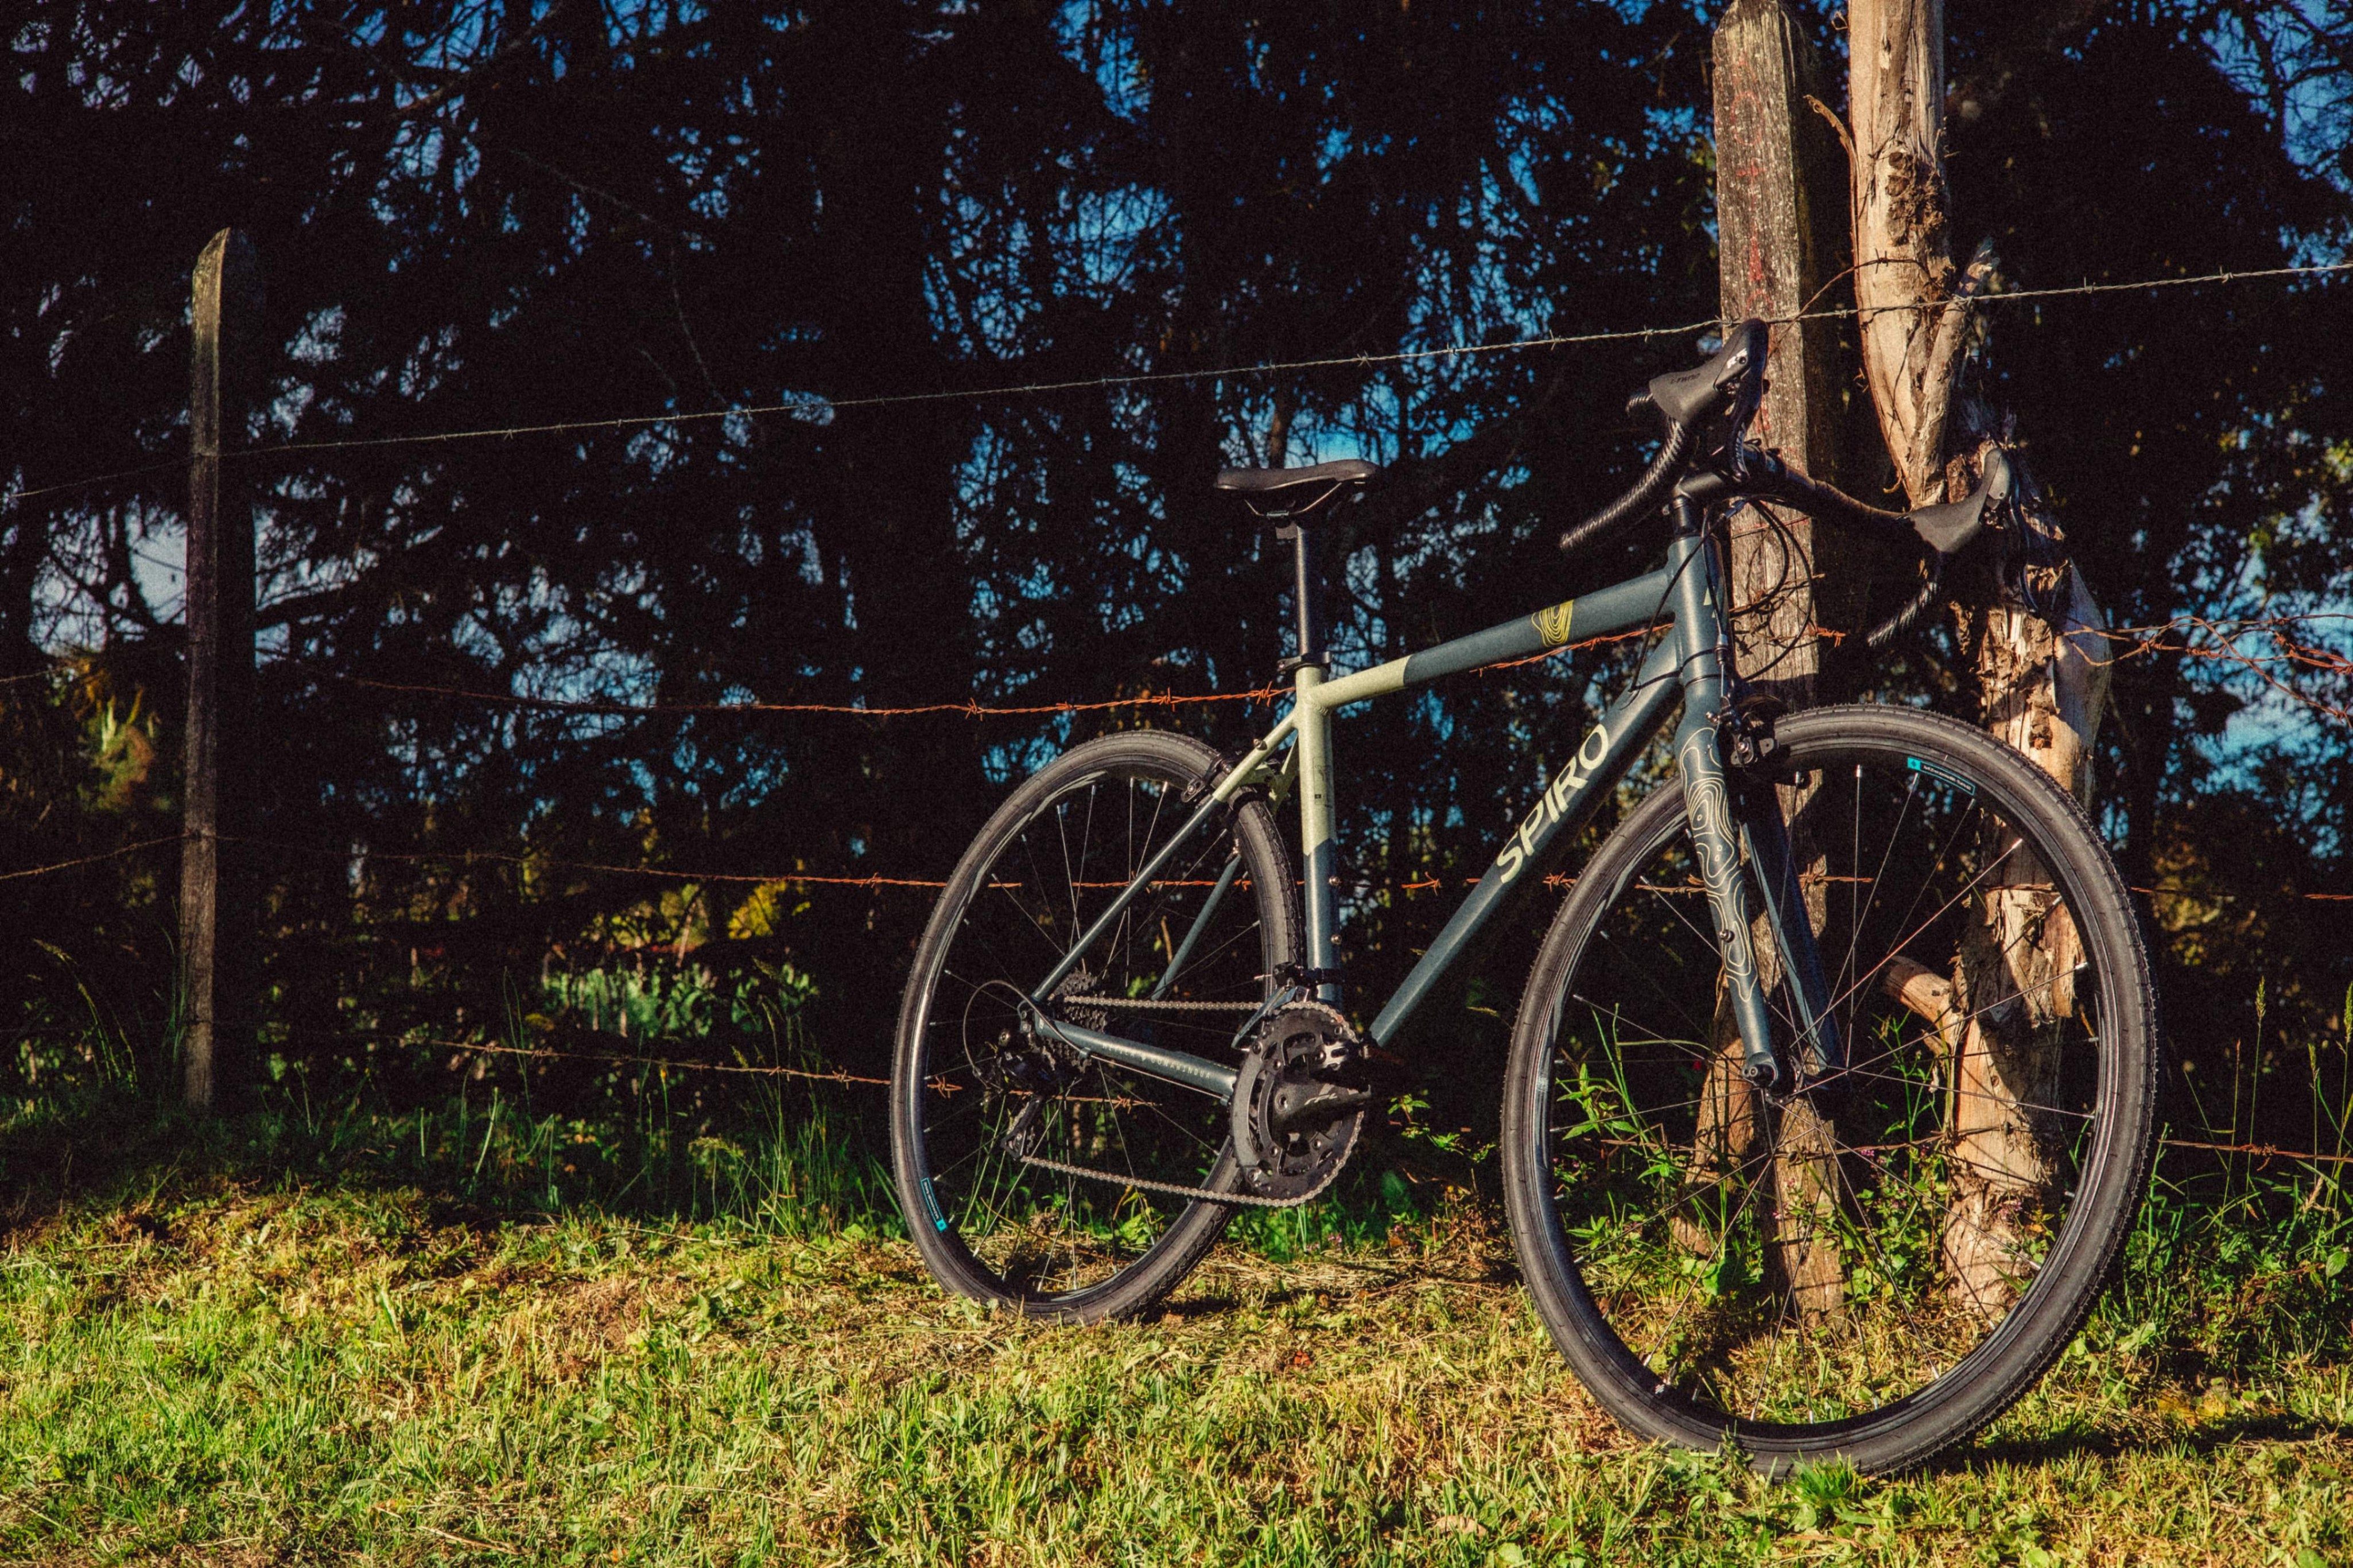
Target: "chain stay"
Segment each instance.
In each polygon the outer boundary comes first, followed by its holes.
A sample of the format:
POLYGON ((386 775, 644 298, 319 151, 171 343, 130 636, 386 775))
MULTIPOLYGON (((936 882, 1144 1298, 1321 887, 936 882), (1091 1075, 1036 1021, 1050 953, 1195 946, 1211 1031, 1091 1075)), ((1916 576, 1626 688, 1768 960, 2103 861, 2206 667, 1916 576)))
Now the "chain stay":
MULTIPOLYGON (((1345 1157, 1334 1161, 1319 1181, 1306 1192, 1284 1196, 1264 1196, 1245 1192, 1224 1192, 1078 1165, 1034 1154, 1016 1152, 1016 1158, 1024 1164, 1068 1175, 1167 1194, 1234 1206, 1275 1209, 1301 1206, 1319 1197, 1334 1184, 1349 1162, 1345 1157)), ((1299 1003, 1300 988, 1293 986, 1278 992, 1262 1004, 1187 1003, 1088 996, 1066 999, 1085 1006, 1123 1005, 1158 1008, 1248 1011, 1253 1015, 1244 1030, 1286 1005, 1313 1005, 1338 1020, 1338 1013, 1321 1005, 1299 1003)))

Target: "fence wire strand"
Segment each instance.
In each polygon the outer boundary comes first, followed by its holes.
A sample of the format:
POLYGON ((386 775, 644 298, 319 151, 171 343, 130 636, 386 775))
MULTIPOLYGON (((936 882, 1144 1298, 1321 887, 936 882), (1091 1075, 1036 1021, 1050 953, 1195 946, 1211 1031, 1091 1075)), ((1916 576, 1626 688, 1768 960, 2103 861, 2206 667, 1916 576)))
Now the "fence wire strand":
MULTIPOLYGON (((534 1060, 575 1061, 609 1066, 629 1066, 661 1070, 784 1078, 888 1089, 892 1080, 839 1070, 826 1071, 772 1065, 714 1062, 617 1053, 569 1051, 552 1048, 427 1038, 399 1042, 414 1047, 534 1060)), ((2282 1159, 2314 1164, 2353 1164, 2353 1153, 2306 1151, 2269 1144, 2223 1142, 2160 1136, 2157 1141, 2160 1147, 2263 1159, 2282 1159)))
MULTIPOLYGON (((216 455, 222 462, 247 462, 313 454, 680 426, 714 420, 828 416, 837 411, 1029 398, 1057 394, 1208 380, 1240 379, 1288 372, 1341 368, 1368 369, 1430 361, 1672 338, 1716 331, 1723 323, 1711 318, 1674 325, 1532 335, 1487 342, 1459 342, 1386 353, 1256 362, 1194 370, 1134 372, 1099 376, 834 398, 812 395, 708 410, 670 410, 645 415, 290 442, 224 450, 216 455)), ((2323 277, 2353 271, 2353 260, 2130 280, 2012 289, 1972 297, 1972 307, 2196 286, 2323 277)), ((185 465, 179 458, 103 474, 0 493, 0 506, 166 471, 185 465)), ((1867 312, 1852 306, 1803 310, 1765 318, 1768 326, 1947 310, 1951 301, 1937 299, 1873 308, 1867 312)))

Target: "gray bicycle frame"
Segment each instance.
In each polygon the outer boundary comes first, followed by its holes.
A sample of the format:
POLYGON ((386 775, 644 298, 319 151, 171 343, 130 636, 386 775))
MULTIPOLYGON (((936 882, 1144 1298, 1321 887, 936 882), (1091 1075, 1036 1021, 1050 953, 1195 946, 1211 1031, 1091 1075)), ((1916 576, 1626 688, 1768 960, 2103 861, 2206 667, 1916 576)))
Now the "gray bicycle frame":
MULTIPOLYGON (((1230 1101, 1238 1071, 1216 1061, 1046 1016, 1050 997, 1087 951, 1165 869, 1178 850, 1267 771, 1286 741, 1293 742, 1281 770, 1296 769, 1303 867, 1304 965, 1319 999, 1337 1004, 1333 716, 1341 710, 1451 675, 1626 631, 1668 624, 1629 690, 1596 722, 1369 1027, 1373 1043, 1394 1040, 1441 976, 1461 956, 1522 877, 1537 872, 1555 840, 1588 821, 1649 743, 1680 698, 1683 717, 1672 743, 1695 860, 1713 917, 1731 1008, 1750 1071, 1767 1079, 1778 1075, 1767 1003, 1757 973, 1742 850, 1746 847, 1798 1014, 1798 1031, 1817 1071, 1830 1071, 1840 1060, 1810 927, 1804 915, 1779 808, 1742 805, 1720 747, 1728 644, 1719 603, 1723 575, 1719 546, 1688 513, 1662 570, 1409 656, 1333 679, 1313 665, 1297 669, 1291 710, 1221 781, 1029 994, 1037 1021, 1082 1053, 1230 1101)), ((1233 880, 1230 860, 1161 979, 1163 994, 1233 880)))

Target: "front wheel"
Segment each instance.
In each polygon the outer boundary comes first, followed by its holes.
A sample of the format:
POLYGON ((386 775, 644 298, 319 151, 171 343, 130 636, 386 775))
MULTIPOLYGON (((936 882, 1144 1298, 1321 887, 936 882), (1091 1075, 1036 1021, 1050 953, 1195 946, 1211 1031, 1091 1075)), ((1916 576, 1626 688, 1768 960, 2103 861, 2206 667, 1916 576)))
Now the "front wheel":
MULTIPOLYGON (((1577 879, 1540 952, 1516 1022, 1503 1115, 1506 1202, 1515 1247, 1538 1311, 1583 1382, 1622 1423, 1647 1437, 1708 1449, 1736 1443, 1763 1469, 1836 1458, 1867 1471, 1913 1465, 1989 1422, 2044 1373, 2084 1321, 2115 1262, 2147 1180, 2153 1146, 2156 1004, 2146 955, 2117 872, 2084 812, 2048 776, 1983 732, 1912 709, 1820 709, 1780 721, 1784 784, 1750 790, 1751 809, 1783 812, 1847 1068, 1789 1096, 1759 1093, 1747 1085, 1678 790, 1663 790, 1633 811, 1577 879)), ((1799 1059, 1791 988, 1767 974, 1782 1061, 1799 1059)))

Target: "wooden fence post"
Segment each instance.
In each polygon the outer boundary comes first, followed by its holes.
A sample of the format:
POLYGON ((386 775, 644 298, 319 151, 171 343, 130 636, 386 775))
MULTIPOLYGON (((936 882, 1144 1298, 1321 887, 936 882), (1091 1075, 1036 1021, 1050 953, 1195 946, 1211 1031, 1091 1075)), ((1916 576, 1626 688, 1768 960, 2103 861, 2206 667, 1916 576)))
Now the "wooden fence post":
POLYGON ((221 496, 223 429, 240 432, 258 344, 261 287, 255 250, 243 234, 225 228, 209 241, 196 263, 193 285, 190 500, 186 531, 185 607, 188 677, 181 911, 184 1100, 192 1109, 211 1110, 243 1068, 237 1045, 248 1033, 252 1007, 254 915, 248 837, 251 788, 247 770, 254 687, 255 553, 252 513, 236 484, 226 506, 221 496))
MULTIPOLYGON (((1812 306, 1843 263, 1847 181, 1831 132, 1807 100, 1819 80, 1819 59, 1801 26, 1781 0, 1732 0, 1718 23, 1713 45, 1721 313, 1725 322, 1796 316, 1812 306)), ((1819 625, 1852 626, 1864 562, 1802 515, 1781 514, 1784 531, 1769 531, 1751 514, 1734 528, 1730 557, 1736 665, 1760 690, 1799 709, 1821 700, 1819 625)), ((1831 1222, 1840 1194, 1835 1129, 1800 1097, 1781 1110, 1769 1179, 1776 1189, 1773 1264, 1804 1314, 1836 1310, 1845 1279, 1831 1222)), ((1772 327, 1769 385, 1755 426, 1757 437, 1813 476, 1835 479, 1840 411, 1835 333, 1830 321, 1784 321, 1772 327)), ((1753 1162, 1765 1112, 1740 1071, 1743 1048, 1727 1009, 1721 1007, 1714 1027, 1715 1052, 1691 1161, 1694 1185, 1731 1179, 1753 1162)), ((1803 865, 1819 859, 1807 842, 1793 845, 1803 865)), ((1786 789, 1784 805, 1794 822, 1802 802, 1786 789)), ((1774 952, 1768 934, 1758 941, 1760 955, 1774 952)), ((1810 908, 1819 929, 1824 910, 1810 908)))
MULTIPOLYGON (((1833 133, 1807 100, 1820 90, 1817 52, 1783 0, 1732 0, 1719 22, 1714 43, 1714 100, 1721 310, 1727 326, 1752 316, 1770 320, 1829 307, 1822 289, 1845 267, 1848 179, 1833 133)), ((1825 561, 1841 543, 1838 533, 1816 531, 1803 516, 1787 515, 1799 559, 1792 563, 1778 540, 1754 528, 1736 531, 1732 551, 1735 605, 1761 605, 1742 628, 1741 668, 1757 671, 1760 688, 1799 708, 1820 699, 1820 646, 1810 629, 1819 625, 1841 626, 1861 605, 1853 560, 1825 561)), ((1773 326, 1769 384, 1755 426, 1756 436, 1813 477, 1838 481, 1837 437, 1841 416, 1835 324, 1819 321, 1773 326)))

